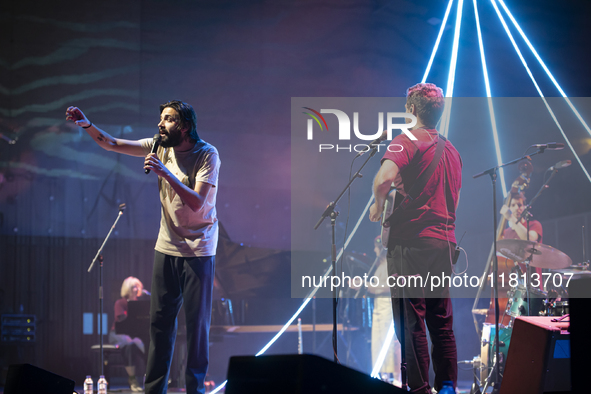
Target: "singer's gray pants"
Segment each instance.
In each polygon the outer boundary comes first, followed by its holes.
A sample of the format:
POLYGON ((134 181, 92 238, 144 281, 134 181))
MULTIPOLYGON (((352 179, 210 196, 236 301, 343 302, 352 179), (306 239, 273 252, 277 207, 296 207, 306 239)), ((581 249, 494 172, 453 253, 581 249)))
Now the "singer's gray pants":
POLYGON ((177 316, 182 304, 185 310, 187 333, 187 355, 186 384, 187 394, 205 393, 204 383, 209 361, 209 334, 215 261, 215 256, 187 258, 165 255, 156 250, 153 269, 150 320, 150 342, 145 386, 146 394, 166 394, 177 329, 177 316))

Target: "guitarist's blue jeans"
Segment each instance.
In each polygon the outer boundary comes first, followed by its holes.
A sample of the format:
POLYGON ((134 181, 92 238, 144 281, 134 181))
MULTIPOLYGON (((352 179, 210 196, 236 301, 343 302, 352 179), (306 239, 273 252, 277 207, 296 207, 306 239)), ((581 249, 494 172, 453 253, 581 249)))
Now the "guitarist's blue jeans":
MULTIPOLYGON (((426 331, 428 327, 431 339, 433 367, 435 374, 435 389, 440 390, 444 381, 453 381, 455 386, 457 382, 457 351, 455 337, 453 331, 453 313, 449 287, 436 288, 431 292, 428 285, 424 288, 412 285, 413 281, 407 281, 408 285, 403 288, 391 287, 393 313, 395 324, 395 330, 399 340, 401 331, 400 310, 400 296, 402 295, 404 302, 405 349, 408 383, 412 393, 431 394, 429 379, 429 366, 430 360, 426 331)), ((432 238, 419 238, 411 240, 390 240, 387 257, 389 276, 420 277, 424 280, 429 276, 451 275, 451 260, 450 249, 454 250, 455 244, 432 238)))
POLYGON ((145 387, 146 394, 164 394, 167 390, 168 379, 177 332, 177 316, 182 304, 185 308, 187 336, 187 366, 185 376, 187 394, 205 393, 204 382, 209 362, 209 331, 210 327, 215 256, 185 258, 166 255, 155 250, 152 285, 150 320, 150 341, 145 387))

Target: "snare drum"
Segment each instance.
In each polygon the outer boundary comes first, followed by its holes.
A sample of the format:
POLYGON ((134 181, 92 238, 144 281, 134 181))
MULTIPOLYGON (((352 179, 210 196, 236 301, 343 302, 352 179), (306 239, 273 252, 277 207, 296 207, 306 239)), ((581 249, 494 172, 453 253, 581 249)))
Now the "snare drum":
POLYGON ((514 318, 518 316, 538 316, 544 312, 544 305, 543 301, 547 297, 547 293, 537 289, 530 289, 531 305, 531 312, 528 312, 527 291, 525 286, 519 285, 508 292, 509 299, 505 310, 505 314, 514 318))

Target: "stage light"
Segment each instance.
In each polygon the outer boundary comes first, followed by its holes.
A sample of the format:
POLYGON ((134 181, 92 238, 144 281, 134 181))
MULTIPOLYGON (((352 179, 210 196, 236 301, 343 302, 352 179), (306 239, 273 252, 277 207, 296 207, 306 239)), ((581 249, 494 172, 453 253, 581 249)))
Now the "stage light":
POLYGON ((447 22, 447 20, 454 0, 450 0, 447 7, 437 38, 430 58, 425 72, 423 77, 420 83, 425 83, 430 70, 441 39, 444 30, 447 22))
POLYGON ((521 28, 503 1, 504 0, 499 0, 499 2, 518 31, 548 76, 560 93, 565 99, 571 109, 575 114, 580 121, 591 136, 591 129, 574 106, 556 80, 539 55, 521 28))
POLYGON ((495 0, 490 0, 502 24, 512 43, 528 74, 551 116, 569 147, 589 181, 591 182, 591 177, 581 161, 579 156, 574 149, 570 141, 564 132, 554 113, 548 103, 529 68, 510 31, 497 5, 495 0))
MULTIPOLYGON (((449 98, 453 97, 453 91, 455 80, 455 75, 459 45, 459 41, 461 26, 463 4, 463 0, 459 0, 456 17, 456 22, 452 50, 452 54, 448 76, 448 79, 445 97, 449 98)), ((441 132, 446 138, 448 135, 450 117, 452 104, 452 100, 447 100, 441 123, 441 132)))
MULTIPOLYGON (((486 91, 490 116, 497 161, 499 166, 503 163, 497 129, 493 103, 492 100, 492 96, 486 63, 479 18, 477 5, 477 1, 473 0, 473 1, 479 46, 480 53, 486 91)), ((499 171, 501 187, 502 185, 503 197, 508 195, 504 173, 504 169, 501 167, 499 171)))
POLYGON ((394 335, 394 322, 392 319, 392 322, 387 333, 386 338, 378 356, 375 364, 371 373, 371 377, 377 378, 379 375, 379 371, 381 368, 385 359, 385 357, 388 351, 394 335))
MULTIPOLYGON (((295 319, 302 311, 310 301, 313 298, 307 298, 300 307, 292 317, 272 339, 255 355, 259 356, 266 352, 271 345, 283 334, 295 319)), ((332 265, 325 275, 326 276, 332 269, 332 265)), ((313 292, 315 294, 318 288, 315 288, 313 292)))
POLYGON ((448 82, 446 92, 446 97, 453 97, 453 91, 455 79, 455 75, 459 45, 459 40, 461 27, 462 15, 463 4, 463 0, 459 0, 457 12, 456 17, 456 22, 454 34, 454 38, 452 50, 452 55, 448 77, 448 82))
POLYGON ((227 380, 222 383, 217 388, 210 392, 210 394, 215 394, 219 392, 222 388, 224 388, 227 383, 227 380))
MULTIPOLYGON (((317 292, 319 288, 315 287, 308 295, 305 300, 300 307, 296 312, 273 338, 255 355, 259 356, 265 353, 268 349, 287 329, 291 324, 299 315, 307 305, 317 292)), ((360 217, 347 240, 346 241, 343 248, 338 252, 336 259, 338 261, 342 255, 343 251, 348 245, 356 232, 361 222, 366 215, 373 200, 373 195, 372 195, 360 217)), ((327 270, 323 276, 323 281, 332 271, 332 264, 327 270)))
MULTIPOLYGON (((311 292, 296 312, 273 338, 255 355, 259 356, 265 353, 268 349, 287 329, 291 324, 299 315, 318 291, 318 286, 311 291, 311 292)), ((372 195, 360 217, 347 240, 346 241, 343 249, 341 249, 337 256, 337 261, 342 256, 343 251, 348 245, 358 228, 362 220, 367 214, 367 212, 373 201, 373 195, 372 195)), ((220 391, 227 384, 227 380, 210 393, 214 394, 220 391)), ((327 270, 323 277, 324 278, 332 272, 332 264, 327 270)))

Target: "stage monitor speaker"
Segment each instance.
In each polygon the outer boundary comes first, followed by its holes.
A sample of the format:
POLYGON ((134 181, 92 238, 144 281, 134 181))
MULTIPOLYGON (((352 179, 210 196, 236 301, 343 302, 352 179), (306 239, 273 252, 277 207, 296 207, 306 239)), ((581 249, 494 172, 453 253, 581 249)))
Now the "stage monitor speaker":
POLYGON ((338 364, 318 356, 305 354, 301 355, 243 356, 235 356, 230 358, 227 377, 228 382, 225 390, 225 394, 257 394, 262 393, 285 394, 306 394, 333 393, 346 394, 350 393, 395 394, 407 393, 399 388, 358 371, 338 364))
POLYGON ((583 277, 576 278, 574 276, 569 285, 570 321, 571 345, 571 369, 572 393, 588 393, 591 391, 589 383, 589 374, 591 370, 591 358, 589 354, 591 347, 591 337, 590 333, 591 321, 591 301, 590 297, 591 285, 591 278, 583 277))
POLYGON ((71 394, 74 392, 75 382, 71 380, 29 364, 14 364, 9 366, 4 390, 4 394, 21 394, 25 393, 44 394, 71 394))
POLYGON ((571 390, 570 367, 570 335, 568 331, 568 317, 562 322, 552 322, 561 317, 530 317, 525 316, 516 318, 512 334, 499 394, 516 394, 567 393, 571 390))

